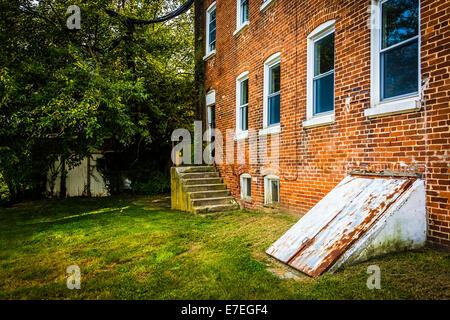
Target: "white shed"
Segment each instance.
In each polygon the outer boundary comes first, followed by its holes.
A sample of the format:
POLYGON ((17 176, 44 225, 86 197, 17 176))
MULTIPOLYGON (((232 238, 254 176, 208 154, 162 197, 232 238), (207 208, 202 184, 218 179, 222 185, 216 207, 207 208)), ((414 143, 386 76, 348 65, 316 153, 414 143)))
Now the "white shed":
MULTIPOLYGON (((88 158, 83 159, 79 165, 69 170, 68 170, 66 178, 66 197, 88 196, 88 185, 90 185, 90 192, 92 197, 101 197, 108 196, 109 194, 106 184, 102 176, 97 169, 97 160, 103 156, 100 154, 93 154, 89 161, 88 158), (88 177, 88 165, 90 161, 90 177, 88 177)), ((61 175, 60 165, 60 161, 56 161, 53 167, 55 169, 48 172, 47 177, 46 191, 51 196, 59 196, 60 194, 61 175)))

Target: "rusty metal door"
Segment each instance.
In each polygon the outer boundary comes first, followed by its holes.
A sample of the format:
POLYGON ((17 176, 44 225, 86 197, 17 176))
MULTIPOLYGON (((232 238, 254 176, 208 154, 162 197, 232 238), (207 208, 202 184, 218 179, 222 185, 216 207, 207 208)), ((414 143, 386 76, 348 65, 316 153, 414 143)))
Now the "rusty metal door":
POLYGON ((386 211, 412 184, 413 179, 389 178, 347 177, 312 209, 293 227, 266 251, 269 255, 308 275, 315 277, 328 270, 339 258, 349 248, 368 230, 369 230, 386 211))

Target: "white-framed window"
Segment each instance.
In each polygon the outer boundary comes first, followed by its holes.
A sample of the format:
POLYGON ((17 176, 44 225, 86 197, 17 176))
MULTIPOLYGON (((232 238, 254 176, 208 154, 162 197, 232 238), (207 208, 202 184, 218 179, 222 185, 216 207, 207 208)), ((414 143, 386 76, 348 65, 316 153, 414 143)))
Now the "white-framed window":
POLYGON ((310 127, 328 124, 334 122, 334 99, 335 57, 335 21, 332 20, 320 25, 309 34, 307 38, 307 121, 303 122, 303 127, 310 127))
POLYGON ((206 12, 206 55, 204 58, 205 60, 215 54, 216 50, 216 2, 213 2, 208 8, 206 12))
POLYGON ((216 95, 215 90, 210 90, 206 95, 206 108, 207 130, 207 141, 211 142, 212 140, 213 131, 215 128, 215 109, 216 95))
POLYGON ((249 81, 248 72, 244 72, 237 78, 236 83, 236 138, 242 138, 248 134, 248 110, 249 88, 249 81))
POLYGON ((378 1, 372 0, 371 47, 371 108, 365 110, 365 115, 371 117, 412 111, 420 109, 420 33, 420 0, 386 0, 378 1))
POLYGON ((238 21, 237 26, 238 28, 247 22, 249 22, 249 0, 237 0, 237 7, 238 17, 237 15, 238 21))
POLYGON ((264 64, 264 78, 263 111, 263 128, 275 128, 275 131, 268 129, 260 131, 260 134, 279 132, 280 124, 281 78, 281 71, 280 67, 281 63, 281 53, 276 53, 267 59, 264 64))
POLYGON ((251 200, 252 195, 251 184, 251 176, 248 174, 242 174, 240 177, 241 197, 242 200, 251 200))
POLYGON ((278 204, 280 201, 280 190, 279 177, 275 175, 268 175, 264 177, 264 188, 265 200, 265 204, 278 204))
POLYGON ((235 0, 237 1, 236 10, 236 29, 233 34, 233 35, 237 35, 250 24, 249 17, 249 0, 235 0))

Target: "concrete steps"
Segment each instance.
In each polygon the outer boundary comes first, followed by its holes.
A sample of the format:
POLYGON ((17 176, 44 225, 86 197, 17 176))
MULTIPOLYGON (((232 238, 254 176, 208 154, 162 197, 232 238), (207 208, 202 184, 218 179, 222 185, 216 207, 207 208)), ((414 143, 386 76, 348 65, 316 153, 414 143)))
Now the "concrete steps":
POLYGON ((224 184, 214 184, 206 185, 208 184, 205 184, 201 185, 186 185, 185 187, 186 191, 192 193, 192 192, 211 191, 215 191, 226 190, 226 185, 224 184))
POLYGON ((239 206, 227 188, 219 174, 218 170, 212 166, 200 166, 196 167, 182 167, 172 168, 172 208, 197 213, 206 213, 237 210, 239 206))

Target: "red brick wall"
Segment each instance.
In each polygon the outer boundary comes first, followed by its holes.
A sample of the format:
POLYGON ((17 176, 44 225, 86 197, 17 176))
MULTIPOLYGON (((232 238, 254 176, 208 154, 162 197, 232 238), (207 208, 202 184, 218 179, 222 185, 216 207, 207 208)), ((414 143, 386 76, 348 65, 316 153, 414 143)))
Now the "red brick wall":
MULTIPOLYGON (((278 0, 264 12, 259 11, 263 0, 250 0, 250 26, 238 36, 233 36, 236 26, 236 0, 216 0, 217 30, 216 55, 206 62, 206 91, 213 88, 216 92, 216 126, 225 134, 226 129, 235 129, 236 77, 245 71, 249 71, 249 128, 258 131, 263 127, 263 95, 264 61, 274 53, 281 52, 281 112, 280 181, 280 207, 303 215, 344 178, 350 168, 365 169, 372 167, 376 169, 382 166, 393 169, 402 164, 415 166, 426 175, 427 189, 428 238, 430 243, 443 246, 450 246, 450 175, 449 171, 450 149, 450 24, 450 2, 446 0, 421 0, 421 61, 422 79, 429 78, 429 86, 425 93, 423 106, 421 111, 370 119, 364 115, 364 110, 370 107, 370 31, 367 25, 370 1, 337 0, 333 1, 312 0, 308 1, 278 0), (305 130, 301 124, 306 118, 306 85, 307 37, 314 28, 331 19, 335 19, 335 124, 305 130), (345 108, 345 99, 352 96, 350 108, 345 108)), ((220 165, 219 169, 228 186, 236 197, 240 195, 239 174, 248 173, 259 180, 252 182, 252 202, 244 205, 252 209, 262 208, 264 204, 264 182, 259 165, 250 165, 247 160, 247 165, 220 165)), ((205 10, 213 1, 205 0, 205 10)), ((248 159, 248 147, 245 154, 248 159)))

